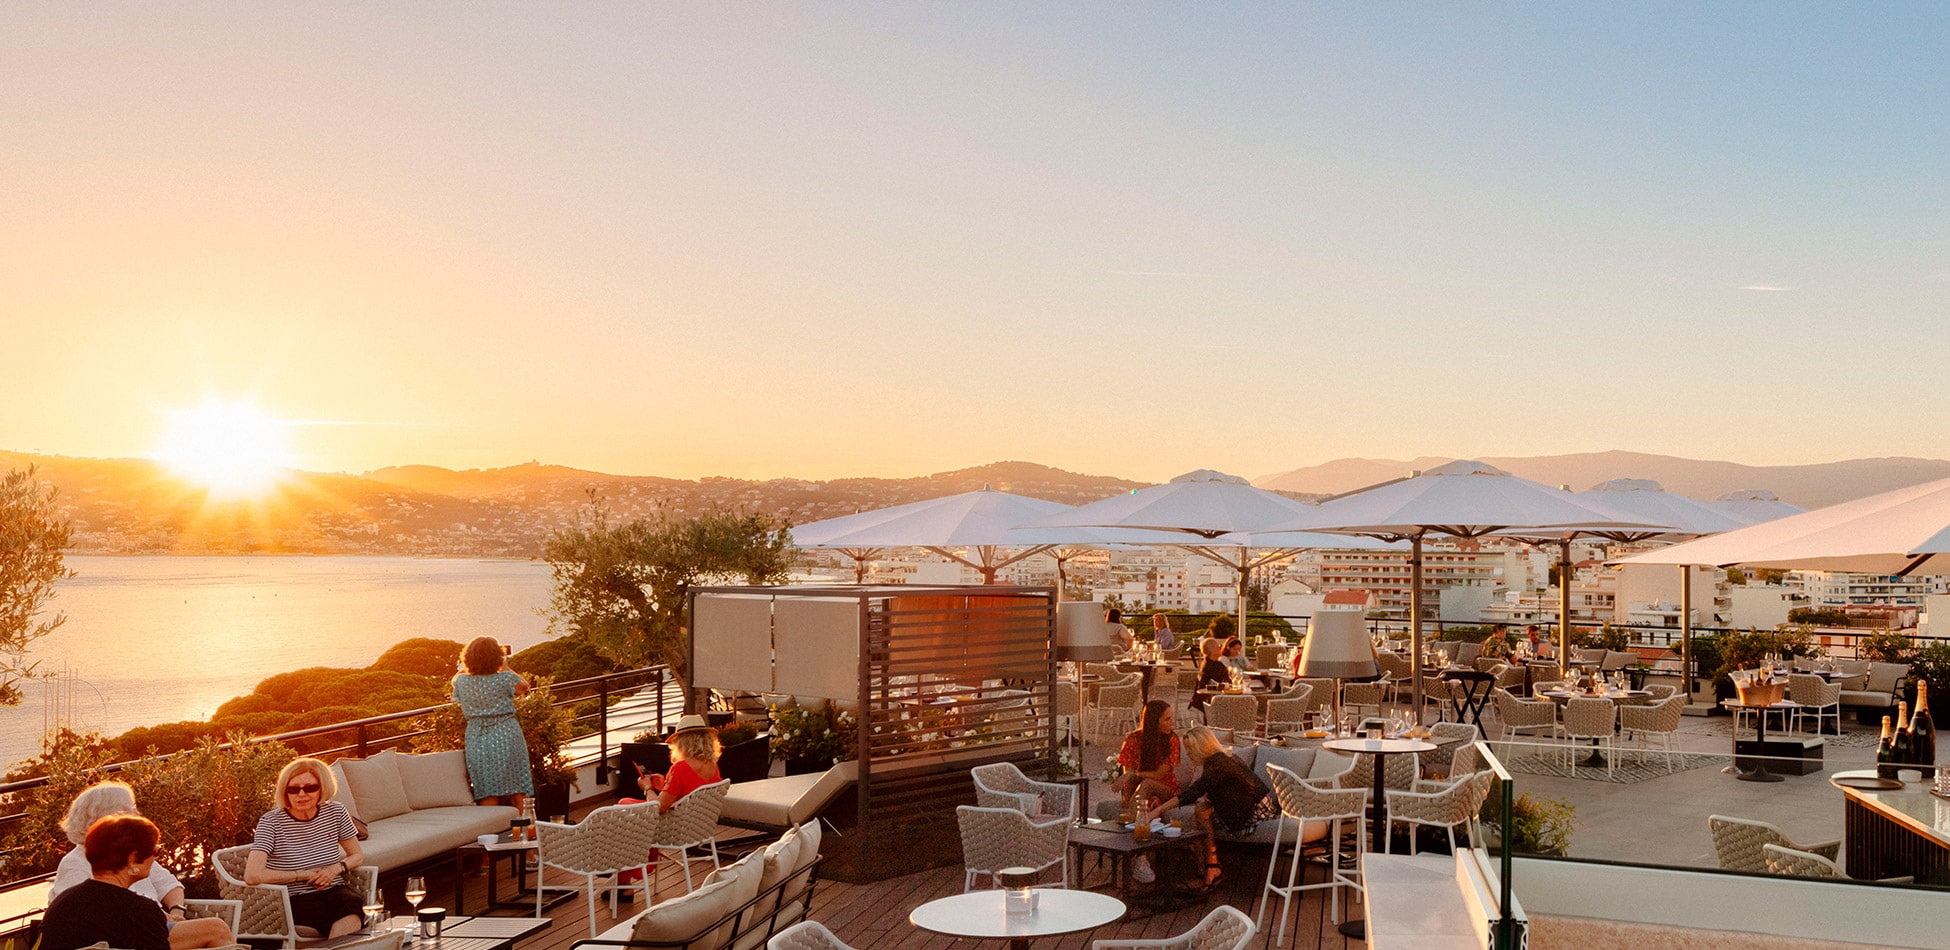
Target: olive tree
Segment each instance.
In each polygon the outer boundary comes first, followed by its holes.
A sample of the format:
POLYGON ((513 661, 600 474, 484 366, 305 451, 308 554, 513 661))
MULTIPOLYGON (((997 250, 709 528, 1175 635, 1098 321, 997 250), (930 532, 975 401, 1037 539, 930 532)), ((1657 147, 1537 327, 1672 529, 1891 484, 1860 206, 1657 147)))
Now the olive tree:
POLYGON ((593 504, 584 522, 552 533, 543 550, 554 580, 548 613, 551 635, 575 635, 621 666, 665 663, 689 693, 683 594, 688 587, 704 583, 776 583, 784 579, 792 562, 789 525, 769 515, 714 512, 683 519, 659 513, 622 524, 611 524, 600 505, 593 504))
POLYGON ((36 480, 34 467, 10 471, 0 481, 0 705, 13 706, 21 703, 20 679, 32 675, 34 665, 25 659, 31 642, 59 627, 65 618, 59 614, 43 618, 42 609, 54 595, 56 582, 73 575, 63 565, 63 551, 72 536, 70 522, 59 514, 55 504, 57 490, 36 480))

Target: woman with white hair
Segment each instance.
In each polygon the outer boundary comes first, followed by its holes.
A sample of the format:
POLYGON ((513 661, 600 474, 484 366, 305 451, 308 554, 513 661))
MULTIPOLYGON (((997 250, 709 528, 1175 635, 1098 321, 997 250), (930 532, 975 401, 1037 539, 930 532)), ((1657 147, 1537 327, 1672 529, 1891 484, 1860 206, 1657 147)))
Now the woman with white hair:
MULTIPOLYGON (((60 862, 50 888, 49 899, 92 878, 94 873, 84 851, 87 832, 97 821, 110 816, 139 814, 131 787, 123 782, 101 782, 83 790, 70 805, 62 824, 63 833, 75 846, 60 862)), ((185 892, 182 883, 159 862, 150 862, 148 874, 127 886, 130 891, 156 902, 166 914, 170 950, 192 950, 227 946, 236 942, 229 925, 219 918, 186 919, 185 892)))

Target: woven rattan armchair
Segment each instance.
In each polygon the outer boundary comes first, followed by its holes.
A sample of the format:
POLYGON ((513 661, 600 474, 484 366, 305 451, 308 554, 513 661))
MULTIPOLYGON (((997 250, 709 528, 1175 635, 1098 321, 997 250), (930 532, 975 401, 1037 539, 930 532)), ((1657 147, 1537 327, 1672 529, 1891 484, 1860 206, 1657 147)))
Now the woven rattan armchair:
POLYGON ((1024 867, 1039 871, 1059 864, 1062 869, 1061 886, 1068 887, 1068 839, 1071 819, 1063 815, 1036 822, 1016 808, 996 808, 964 805, 956 807, 965 864, 964 891, 970 890, 979 874, 993 876, 1002 869, 1024 867))
POLYGON ((1078 816, 1075 785, 1046 782, 1030 779, 1014 763, 1001 762, 977 766, 971 769, 978 805, 985 807, 1010 807, 1031 815, 1059 815, 1075 820, 1078 816))
POLYGON ((1453 767, 1452 761, 1459 751, 1466 750, 1480 737, 1478 726, 1462 722, 1440 722, 1428 726, 1431 739, 1456 740, 1439 742, 1435 751, 1423 754, 1423 765, 1432 772, 1448 777, 1458 771, 1470 771, 1469 767, 1459 770, 1453 767))
POLYGON ((1249 736, 1257 730, 1258 705, 1254 696, 1245 694, 1222 694, 1208 698, 1204 714, 1206 725, 1212 728, 1231 730, 1235 736, 1249 736))
MULTIPOLYGON (((1777 875, 1839 880, 1860 880, 1845 874, 1831 858, 1812 852, 1797 850, 1770 843, 1760 847, 1768 872, 1777 875)), ((1876 883, 1913 883, 1914 877, 1906 875, 1882 879, 1876 883)))
POLYGON ((1191 929, 1177 936, 1149 939, 1096 940, 1091 945, 1092 950, 1123 950, 1127 948, 1168 948, 1172 950, 1243 950, 1257 933, 1257 928, 1252 919, 1228 904, 1216 907, 1191 929))
MULTIPOLYGON (((1575 778, 1577 763, 1576 746, 1579 741, 1590 740, 1601 750, 1610 750, 1614 744, 1617 708, 1609 699, 1575 696, 1566 701, 1562 716, 1561 733, 1571 743, 1567 748, 1572 774, 1575 778)), ((1607 778, 1615 768, 1616 754, 1606 757, 1607 778)))
POLYGON ((685 795, 659 816, 652 832, 652 845, 667 857, 674 857, 682 864, 687 893, 694 889, 690 866, 692 860, 705 860, 702 856, 694 859, 689 855, 692 848, 708 848, 708 858, 715 870, 721 865, 716 845, 716 827, 731 782, 722 780, 697 788, 685 795))
MULTIPOLYGON (((543 916, 545 894, 549 891, 584 890, 591 938, 597 934, 595 894, 599 888, 608 891, 611 917, 616 918, 616 885, 613 878, 625 870, 636 870, 641 876, 637 886, 642 890, 645 907, 651 902, 650 879, 647 869, 651 849, 657 846, 658 802, 597 807, 575 825, 541 821, 534 823, 537 830, 537 861, 544 872, 551 867, 583 878, 581 884, 572 888, 536 885, 536 917, 543 916), (611 878, 608 884, 597 883, 603 877, 611 878)), ((698 788, 687 799, 705 791, 698 788)))
POLYGON ((1359 683, 1351 682, 1342 684, 1342 703, 1344 708, 1360 715, 1363 709, 1372 709, 1375 716, 1380 716, 1388 691, 1388 684, 1385 677, 1377 681, 1359 683))
POLYGON ((1102 686, 1098 691, 1095 706, 1089 711, 1090 721, 1085 736, 1120 738, 1126 733, 1137 727, 1139 706, 1142 694, 1138 678, 1134 673, 1128 680, 1102 686))
POLYGON ((1811 844, 1799 844, 1789 839, 1778 827, 1766 822, 1727 816, 1709 815, 1709 827, 1721 869, 1754 873, 1767 873, 1768 869, 1763 847, 1772 844, 1791 850, 1812 853, 1833 861, 1839 856, 1842 840, 1837 840, 1811 844))
POLYGON ((1265 731, 1268 736, 1276 735, 1285 732, 1299 731, 1305 728, 1310 702, 1305 694, 1296 698, 1275 698, 1268 700, 1265 716, 1265 731))
POLYGON ((1809 718, 1814 718, 1817 733, 1825 732, 1823 722, 1832 716, 1835 723, 1835 735, 1841 733, 1840 716, 1841 685, 1831 683, 1816 674, 1789 674, 1788 695, 1797 705, 1792 714, 1792 728, 1799 730, 1803 721, 1809 718))
MULTIPOLYGON (((1388 824, 1383 852, 1392 854, 1392 837, 1395 823, 1442 827, 1447 835, 1450 852, 1455 852, 1454 829, 1475 817, 1488 795, 1496 773, 1486 770, 1467 773, 1444 782, 1417 781, 1413 790, 1387 790, 1385 795, 1388 824)), ((1417 836, 1410 834, 1410 854, 1416 853, 1417 836)))
POLYGON ((1282 693, 1278 698, 1295 698, 1301 686, 1308 686, 1311 691, 1306 694, 1309 712, 1331 707, 1336 682, 1330 678, 1309 677, 1296 679, 1286 692, 1282 693))
POLYGON ((1493 700, 1500 724, 1499 740, 1503 742, 1502 756, 1507 760, 1512 757, 1513 738, 1525 736, 1554 738, 1557 732, 1557 714, 1555 704, 1547 700, 1525 700, 1506 689, 1499 688, 1494 693, 1493 700))
POLYGON ((803 920, 775 934, 766 944, 767 950, 855 950, 851 946, 841 941, 829 930, 817 921, 803 920))
MULTIPOLYGON (((1415 753, 1384 756, 1383 789, 1411 789, 1420 776, 1420 755, 1415 753)), ((1365 793, 1371 792, 1373 783, 1373 766, 1376 756, 1356 754, 1352 768, 1339 775, 1339 786, 1345 789, 1359 789, 1365 793)))
POLYGON ((1680 727, 1686 699, 1675 694, 1649 705, 1639 706, 1619 706, 1618 713, 1622 730, 1635 739, 1641 750, 1641 758, 1650 741, 1655 738, 1660 741, 1669 773, 1672 769, 1673 739, 1680 727))
MULTIPOLYGON (((300 944, 317 942, 326 936, 310 929, 297 927, 291 912, 289 891, 285 885, 252 885, 245 883, 245 869, 251 849, 250 844, 214 851, 211 860, 218 877, 218 891, 224 900, 237 902, 236 914, 232 921, 232 930, 238 940, 252 939, 281 941, 287 950, 300 944)), ((363 865, 344 874, 345 883, 372 903, 379 872, 376 866, 363 865)))
POLYGON ((1269 764, 1267 770, 1283 819, 1276 833, 1265 882, 1254 923, 1261 928, 1272 896, 1279 895, 1283 906, 1276 924, 1275 946, 1284 945, 1287 917, 1293 902, 1308 890, 1327 889, 1331 921, 1339 922, 1339 903, 1335 898, 1343 888, 1366 893, 1361 877, 1368 839, 1361 826, 1366 813, 1367 791, 1360 789, 1333 789, 1304 780, 1282 766, 1269 764), (1303 848, 1309 839, 1308 826, 1318 828, 1325 823, 1325 834, 1315 839, 1329 852, 1324 881, 1303 885, 1303 848), (1274 882, 1284 848, 1292 849, 1285 884, 1274 882), (1340 859, 1343 839, 1353 840, 1353 862, 1347 865, 1340 859), (1288 827, 1295 829, 1295 840, 1284 845, 1282 836, 1288 827))

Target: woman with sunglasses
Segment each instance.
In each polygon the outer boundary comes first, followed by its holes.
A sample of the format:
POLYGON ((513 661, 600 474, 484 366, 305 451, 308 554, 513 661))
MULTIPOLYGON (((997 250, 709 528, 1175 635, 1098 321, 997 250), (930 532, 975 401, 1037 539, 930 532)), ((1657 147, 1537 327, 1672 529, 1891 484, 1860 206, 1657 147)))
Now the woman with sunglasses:
POLYGON ((276 792, 279 807, 265 814, 258 823, 244 873, 247 885, 276 884, 287 886, 294 922, 333 939, 350 933, 362 926, 364 897, 345 883, 344 875, 363 860, 356 829, 345 807, 332 800, 337 788, 328 765, 315 758, 303 757, 293 760, 280 772, 276 792))

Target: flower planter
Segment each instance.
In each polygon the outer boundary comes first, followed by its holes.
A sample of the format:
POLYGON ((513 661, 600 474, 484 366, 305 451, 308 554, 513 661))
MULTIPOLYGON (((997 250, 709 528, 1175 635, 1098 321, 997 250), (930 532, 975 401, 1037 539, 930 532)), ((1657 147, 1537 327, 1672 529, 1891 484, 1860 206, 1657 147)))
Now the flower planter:
POLYGON ((735 783, 760 780, 768 777, 771 763, 770 735, 762 734, 754 738, 734 746, 724 748, 717 763, 722 777, 735 783))

